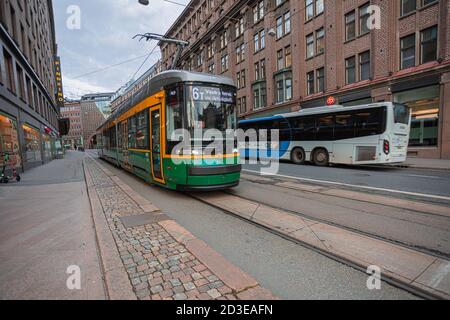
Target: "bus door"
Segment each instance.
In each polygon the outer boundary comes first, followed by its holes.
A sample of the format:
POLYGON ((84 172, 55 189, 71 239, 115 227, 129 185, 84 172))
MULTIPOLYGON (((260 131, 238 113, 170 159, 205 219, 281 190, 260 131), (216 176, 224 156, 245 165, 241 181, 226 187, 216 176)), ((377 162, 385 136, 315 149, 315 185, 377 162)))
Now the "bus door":
POLYGON ((163 122, 161 118, 161 105, 157 105, 157 106, 150 108, 150 132, 151 142, 150 146, 151 154, 151 168, 153 180, 161 183, 165 184, 165 181, 163 172, 162 153, 163 151, 161 146, 162 146, 163 137, 162 136, 163 132, 162 127, 163 122))
POLYGON ((122 147, 123 163, 123 167, 129 170, 132 170, 132 165, 129 160, 128 143, 128 122, 127 120, 122 122, 120 128, 122 131, 122 144, 121 149, 122 147))

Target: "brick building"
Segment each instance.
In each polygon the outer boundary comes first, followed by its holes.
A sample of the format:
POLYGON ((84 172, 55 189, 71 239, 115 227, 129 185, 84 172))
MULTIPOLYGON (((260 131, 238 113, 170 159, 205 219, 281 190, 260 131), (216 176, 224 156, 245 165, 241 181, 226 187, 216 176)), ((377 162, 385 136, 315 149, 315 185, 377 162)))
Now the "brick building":
POLYGON ((52 0, 1 0, 0 5, 0 153, 6 152, 12 154, 12 161, 17 168, 25 169, 42 164, 54 158, 55 154, 55 146, 54 141, 58 134, 58 123, 59 111, 56 105, 55 59, 57 52, 52 4, 52 0))
POLYGON ((80 105, 81 115, 82 130, 83 144, 84 148, 88 148, 92 147, 92 140, 94 137, 97 129, 111 113, 111 99, 114 93, 97 93, 95 94, 90 94, 84 95, 81 99, 80 105))
POLYGON ((63 144, 66 146, 70 146, 70 148, 75 149, 79 146, 83 146, 83 128, 81 118, 81 101, 66 101, 63 108, 61 108, 61 118, 66 118, 70 119, 70 126, 68 134, 65 136, 63 136, 63 144))
MULTIPOLYGON (((253 118, 324 105, 329 96, 334 96, 339 104, 350 105, 384 101, 403 102, 414 110, 409 153, 414 156, 450 159, 450 0, 397 0, 393 1, 373 0, 251 0, 244 1, 224 0, 192 0, 165 35, 189 41, 190 45, 182 54, 179 67, 196 71, 227 75, 233 78, 238 87, 238 106, 240 118, 253 118), (369 22, 374 16, 371 4, 380 9, 380 29, 369 28, 369 22)), ((163 68, 169 66, 174 56, 175 46, 160 42, 163 68)))

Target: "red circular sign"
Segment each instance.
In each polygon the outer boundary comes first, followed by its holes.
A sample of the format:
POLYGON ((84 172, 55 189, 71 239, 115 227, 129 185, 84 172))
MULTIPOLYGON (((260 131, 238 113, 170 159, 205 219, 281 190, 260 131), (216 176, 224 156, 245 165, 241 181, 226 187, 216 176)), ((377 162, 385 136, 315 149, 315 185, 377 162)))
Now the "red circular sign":
POLYGON ((336 99, 332 96, 328 97, 326 102, 328 106, 333 105, 336 103, 336 99))

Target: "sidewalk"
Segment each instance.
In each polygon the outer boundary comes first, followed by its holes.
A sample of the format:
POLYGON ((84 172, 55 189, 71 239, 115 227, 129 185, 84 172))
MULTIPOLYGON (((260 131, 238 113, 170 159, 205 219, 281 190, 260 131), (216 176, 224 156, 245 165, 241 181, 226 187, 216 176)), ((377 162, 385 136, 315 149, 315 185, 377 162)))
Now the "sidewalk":
POLYGON ((89 200, 83 175, 82 162, 85 153, 67 152, 65 159, 53 161, 44 165, 25 172, 20 183, 12 183, 0 186, 0 299, 106 299, 101 273, 89 200), (68 266, 80 266, 81 290, 71 290, 65 285, 70 275, 67 272, 68 266))
POLYGON ((441 170, 450 170, 450 160, 434 159, 417 158, 413 157, 409 157, 405 163, 398 165, 402 167, 406 166, 410 168, 424 169, 441 170))
POLYGON ((97 161, 88 157, 84 163, 87 184, 95 223, 109 295, 111 299, 174 299, 178 300, 193 299, 205 300, 212 299, 228 300, 241 299, 274 299, 270 292, 260 287, 256 280, 229 262, 202 241, 196 238, 192 234, 172 220, 105 168, 97 161))

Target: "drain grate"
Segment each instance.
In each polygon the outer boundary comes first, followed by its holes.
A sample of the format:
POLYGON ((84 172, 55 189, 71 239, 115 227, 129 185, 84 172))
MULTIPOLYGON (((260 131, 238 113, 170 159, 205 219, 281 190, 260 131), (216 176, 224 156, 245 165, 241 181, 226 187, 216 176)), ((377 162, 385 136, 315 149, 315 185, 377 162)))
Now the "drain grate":
POLYGON ((120 217, 120 219, 125 228, 129 228, 136 227, 148 224, 153 224, 162 221, 171 219, 167 216, 168 215, 162 214, 146 213, 148 214, 131 215, 120 217))

